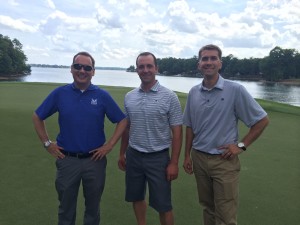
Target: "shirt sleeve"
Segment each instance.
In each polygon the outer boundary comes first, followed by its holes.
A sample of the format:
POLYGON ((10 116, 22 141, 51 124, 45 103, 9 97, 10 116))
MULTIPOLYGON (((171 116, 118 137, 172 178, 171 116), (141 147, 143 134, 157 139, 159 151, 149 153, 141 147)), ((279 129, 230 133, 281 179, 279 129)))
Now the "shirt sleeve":
POLYGON ((46 119, 58 111, 57 103, 56 98, 57 100, 57 94, 58 90, 57 89, 53 91, 52 91, 46 98, 39 107, 35 111, 38 116, 41 120, 45 120, 46 119))
POLYGON ((241 85, 239 88, 239 95, 236 95, 236 100, 235 109, 237 116, 247 127, 251 127, 266 116, 267 116, 267 114, 254 98, 249 94, 245 87, 241 85))
POLYGON ((170 97, 171 99, 170 104, 170 124, 171 126, 182 125, 182 111, 180 102, 176 94, 177 93, 172 92, 171 96, 170 97))
POLYGON ((183 124, 186 126, 191 127, 192 125, 191 126, 190 108, 190 101, 191 93, 189 93, 187 97, 186 103, 183 115, 183 124))
POLYGON ((117 123, 124 119, 125 118, 125 114, 122 111, 118 105, 114 100, 109 93, 106 93, 105 95, 106 103, 105 107, 106 111, 106 115, 111 122, 113 123, 117 123))

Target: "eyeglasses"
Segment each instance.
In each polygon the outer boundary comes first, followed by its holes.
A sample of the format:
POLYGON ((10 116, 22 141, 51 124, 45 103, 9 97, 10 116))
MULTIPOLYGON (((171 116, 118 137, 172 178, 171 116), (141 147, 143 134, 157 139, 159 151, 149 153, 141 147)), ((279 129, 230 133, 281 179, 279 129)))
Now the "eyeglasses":
POLYGON ((88 65, 76 64, 71 65, 73 66, 73 68, 77 70, 81 70, 83 67, 84 71, 85 71, 89 72, 93 70, 93 67, 88 65))

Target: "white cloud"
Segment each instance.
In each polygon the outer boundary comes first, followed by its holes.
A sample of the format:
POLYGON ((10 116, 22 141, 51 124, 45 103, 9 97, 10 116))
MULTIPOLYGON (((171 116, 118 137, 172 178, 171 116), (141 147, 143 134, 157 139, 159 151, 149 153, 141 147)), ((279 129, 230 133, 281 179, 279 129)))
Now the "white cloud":
POLYGON ((203 45, 211 43, 220 45, 225 55, 230 54, 240 58, 263 57, 269 54, 270 50, 276 46, 300 49, 300 16, 299 12, 300 6, 300 0, 243 0, 239 1, 227 0, 214 0, 200 4, 198 0, 149 1, 145 0, 87 0, 83 2, 73 1, 64 1, 44 0, 39 2, 31 0, 25 1, 9 0, 0 7, 0 28, 3 35, 19 39, 24 47, 24 51, 28 58, 30 63, 69 64, 70 58, 78 51, 84 50, 89 51, 95 56, 96 61, 104 66, 121 66, 126 67, 134 63, 137 53, 148 50, 155 53, 157 57, 168 57, 187 58, 197 54, 199 48, 203 45))
POLYGON ((97 13, 96 17, 99 24, 102 25, 106 28, 122 28, 122 23, 119 15, 116 13, 115 12, 106 10, 105 8, 100 5, 97 5, 97 13))
POLYGON ((194 9, 190 9, 190 8, 186 1, 180 0, 179 1, 175 1, 170 3, 168 9, 168 14, 172 28, 181 32, 191 33, 195 33, 198 31, 197 22, 196 23, 197 18, 195 16, 194 9))
POLYGON ((54 9, 56 8, 54 2, 51 0, 46 0, 46 3, 49 8, 54 9))
POLYGON ((28 25, 25 23, 29 22, 24 19, 14 19, 8 16, 6 16, 0 15, 0 27, 4 27, 9 29, 13 29, 21 31, 30 32, 36 32, 36 28, 34 26, 28 25))
POLYGON ((15 0, 8 0, 8 2, 7 0, 8 4, 12 5, 14 7, 18 6, 20 4, 15 0))
POLYGON ((69 31, 71 30, 75 32, 82 31, 89 31, 93 30, 97 28, 97 21, 93 18, 75 17, 69 16, 63 12, 59 11, 54 11, 56 12, 51 13, 46 19, 41 21, 40 25, 40 29, 44 34, 49 35, 53 35, 60 32, 64 32, 69 31))
POLYGON ((300 41, 300 23, 298 24, 294 24, 283 26, 283 28, 291 33, 291 35, 296 35, 294 36, 299 38, 300 41))
POLYGON ((139 26, 139 30, 147 35, 150 35, 154 33, 161 34, 166 33, 168 31, 168 27, 163 24, 162 24, 158 22, 150 24, 146 24, 144 23, 139 26))

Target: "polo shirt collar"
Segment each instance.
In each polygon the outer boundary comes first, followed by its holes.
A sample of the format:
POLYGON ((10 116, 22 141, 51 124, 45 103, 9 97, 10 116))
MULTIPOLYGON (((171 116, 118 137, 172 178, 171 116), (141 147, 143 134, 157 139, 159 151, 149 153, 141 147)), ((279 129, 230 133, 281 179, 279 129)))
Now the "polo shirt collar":
POLYGON ((200 85, 200 90, 203 91, 208 91, 214 89, 218 89, 223 90, 224 86, 224 79, 219 73, 219 77, 217 82, 213 88, 209 89, 204 86, 203 85, 203 80, 202 83, 200 85))
MULTIPOLYGON (((150 91, 155 92, 157 92, 159 90, 160 84, 158 80, 156 80, 156 83, 151 87, 150 91)), ((142 89, 142 85, 140 85, 139 90, 143 92, 145 91, 142 89)))
MULTIPOLYGON (((94 85, 91 83, 87 89, 84 91, 91 90, 95 90, 97 87, 98 86, 94 85)), ((74 81, 72 84, 72 88, 75 90, 79 90, 76 86, 74 81)))

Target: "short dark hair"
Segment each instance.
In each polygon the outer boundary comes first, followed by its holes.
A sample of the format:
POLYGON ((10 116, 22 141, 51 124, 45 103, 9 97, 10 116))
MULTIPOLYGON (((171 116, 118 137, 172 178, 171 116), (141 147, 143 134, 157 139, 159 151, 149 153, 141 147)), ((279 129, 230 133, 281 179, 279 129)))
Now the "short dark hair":
POLYGON ((92 62, 92 66, 95 67, 95 61, 93 57, 91 56, 92 55, 87 52, 83 51, 82 52, 78 52, 75 56, 74 54, 73 61, 72 65, 73 64, 74 64, 76 57, 80 55, 83 55, 91 58, 92 62))
POLYGON ((146 56, 151 55, 153 57, 155 66, 157 67, 157 60, 154 54, 150 52, 143 52, 139 54, 136 59, 136 66, 138 66, 137 62, 139 57, 142 56, 146 56))
POLYGON ((218 52, 219 59, 222 59, 222 51, 218 46, 211 44, 203 46, 199 51, 198 56, 199 61, 201 59, 201 55, 204 50, 217 50, 218 52))

